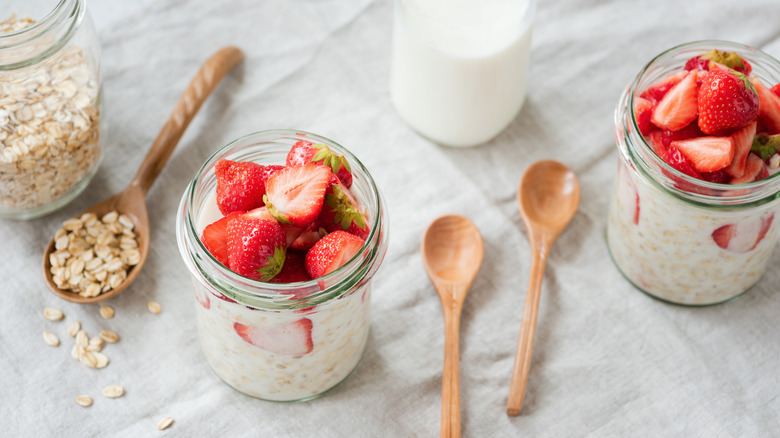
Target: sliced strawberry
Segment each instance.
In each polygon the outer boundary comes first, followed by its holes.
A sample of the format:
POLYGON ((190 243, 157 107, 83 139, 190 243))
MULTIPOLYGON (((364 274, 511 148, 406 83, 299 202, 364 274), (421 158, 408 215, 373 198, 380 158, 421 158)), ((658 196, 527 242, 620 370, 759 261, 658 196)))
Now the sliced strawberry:
POLYGON ((757 91, 759 99, 759 104, 758 117, 770 134, 776 134, 780 133, 780 98, 763 84, 759 78, 753 77, 751 81, 757 91))
POLYGON ((733 131, 743 127, 752 121, 759 112, 759 99, 756 89, 749 79, 743 74, 733 70, 711 69, 703 79, 698 94, 698 124, 704 134, 720 134, 733 131))
POLYGON ((270 353, 286 356, 300 356, 310 353, 313 349, 312 335, 311 334, 313 325, 311 320, 307 318, 303 318, 296 321, 275 326, 268 326, 258 327, 250 326, 237 322, 234 323, 234 329, 240 338, 252 345, 270 353))
POLYGON ((261 179, 263 183, 263 184, 267 183, 267 180, 276 172, 285 168, 285 166, 279 165, 267 165, 263 167, 263 170, 261 174, 261 179))
POLYGON ((262 205, 265 192, 265 186, 262 179, 264 170, 264 166, 251 162, 238 162, 227 160, 219 160, 215 166, 215 173, 217 180, 217 204, 222 214, 226 215, 234 211, 247 211, 262 205))
POLYGON ((735 151, 734 140, 730 137, 701 137, 691 139, 672 142, 670 148, 677 148, 697 172, 710 172, 722 169, 730 164, 734 156, 735 151))
POLYGON ((666 161, 673 167, 683 173, 696 178, 701 178, 700 174, 695 170, 691 163, 676 146, 671 145, 667 150, 666 161))
POLYGON ((777 84, 776 84, 772 87, 769 89, 774 93, 779 97, 780 97, 780 83, 779 83, 777 84))
POLYGON ((653 130, 654 126, 651 122, 652 113, 656 103, 641 97, 636 97, 634 100, 634 115, 639 129, 642 134, 646 135, 653 130))
POLYGON ((329 232, 340 230, 348 232, 357 236, 365 240, 369 232, 368 226, 366 218, 359 208, 360 206, 358 202, 351 193, 349 189, 342 183, 338 177, 334 175, 328 188, 325 195, 323 208, 319 217, 318 222, 329 232))
POLYGON ((703 172, 699 175, 701 179, 707 181, 720 184, 728 184, 731 179, 730 175, 722 169, 712 172, 703 172))
POLYGON ((271 176, 267 182, 265 202, 269 211, 277 220, 281 224, 290 225, 300 228, 304 228, 311 224, 320 214, 326 190, 332 174, 329 167, 311 164, 301 166, 289 167, 278 171, 271 176))
POLYGON ((310 163, 323 165, 331 168, 333 173, 339 177, 346 187, 351 187, 353 178, 350 165, 344 156, 331 151, 327 145, 323 144, 313 144, 302 140, 295 143, 287 155, 286 166, 299 166, 310 163))
POLYGON ((648 100, 654 103, 658 102, 665 96, 667 92, 684 78, 688 75, 686 71, 678 71, 660 80, 652 85, 640 94, 640 97, 648 100))
POLYGON ((303 252, 307 252, 309 250, 323 237, 328 234, 328 231, 320 226, 319 219, 302 231, 289 247, 289 249, 303 252))
MULTIPOLYGON (((253 219, 259 219, 277 222, 276 218, 269 212, 267 206, 262 206, 244 214, 243 217, 253 219)), ((299 236, 302 233, 303 229, 289 225, 280 224, 281 227, 286 237, 286 247, 290 247, 292 244, 299 236)))
POLYGON ((243 211, 236 211, 205 227, 201 236, 201 240, 208 251, 223 265, 228 266, 227 229, 228 221, 233 218, 242 215, 243 211))
POLYGON ((332 272, 345 264, 360 251, 364 243, 363 239, 344 231, 335 231, 320 239, 307 253, 305 259, 305 266, 307 271, 312 278, 317 278, 332 272))
POLYGON ((196 300, 203 308, 207 310, 210 309, 210 300, 207 293, 199 286, 194 286, 194 292, 196 300))
MULTIPOLYGON (((283 267, 279 274, 274 277, 270 282, 273 283, 288 283, 308 281, 312 279, 311 278, 305 268, 304 261, 304 255, 296 252, 287 252, 286 259, 283 267)), ((294 293, 292 294, 299 298, 303 298, 307 293, 303 296, 294 293)))
POLYGON ((697 94, 698 96, 697 75, 696 71, 691 71, 677 84, 670 89, 658 103, 653 111, 651 120, 653 124, 662 129, 667 129, 673 131, 679 130, 695 120, 697 116, 698 107, 697 94))
POLYGON ((747 183, 756 181, 764 178, 768 176, 768 171, 765 162, 757 155, 752 153, 748 155, 744 172, 742 176, 738 178, 734 178, 729 182, 732 184, 747 183))
POLYGON ((774 217, 774 213, 756 218, 752 218, 741 221, 735 224, 726 224, 713 231, 711 236, 714 242, 721 248, 728 251, 738 253, 745 253, 755 249, 767 234, 772 224, 774 217))
POLYGON ((227 225, 228 263, 231 270, 240 275, 253 279, 263 281, 270 281, 282 268, 286 254, 285 235, 279 224, 274 221, 248 218, 239 216, 229 220, 227 225))
POLYGON ((753 121, 741 129, 736 132, 731 136, 734 142, 735 148, 735 153, 732 162, 724 169, 726 173, 733 177, 737 178, 742 177, 745 171, 745 167, 749 153, 753 144, 753 140, 756 132, 756 127, 757 123, 753 121))

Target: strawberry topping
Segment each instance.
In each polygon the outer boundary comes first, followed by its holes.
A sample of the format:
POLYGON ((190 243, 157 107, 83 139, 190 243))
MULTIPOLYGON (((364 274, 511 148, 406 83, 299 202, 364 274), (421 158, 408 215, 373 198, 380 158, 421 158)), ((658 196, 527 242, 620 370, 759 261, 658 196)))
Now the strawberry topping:
POLYGON ((226 215, 234 211, 247 211, 262 205, 265 192, 265 186, 263 181, 264 167, 253 162, 236 162, 228 160, 219 160, 215 166, 215 173, 217 180, 217 204, 221 213, 226 215))
POLYGON ((652 123, 660 128, 675 131, 684 127, 696 119, 698 110, 697 99, 698 88, 696 71, 691 71, 677 84, 670 89, 658 103, 653 111, 651 119, 652 123))
POLYGON ((352 234, 342 231, 335 231, 320 239, 309 251, 305 257, 305 266, 307 271, 312 278, 317 278, 332 272, 345 264, 360 251, 364 243, 362 239, 352 234))
POLYGON ((325 194, 332 174, 330 168, 318 165, 308 164, 302 166, 290 167, 277 171, 267 180, 266 195, 264 199, 269 212, 275 217, 280 224, 290 225, 300 228, 304 228, 311 224, 319 215, 321 211, 325 194))
POLYGON ((698 124, 704 134, 712 134, 728 132, 744 127, 755 118, 759 110, 759 99, 756 89, 744 74, 734 71, 718 69, 711 69, 704 77, 698 93, 698 109, 699 115, 698 124))
POLYGON ((274 221, 246 218, 241 215, 230 219, 227 224, 228 265, 235 273, 256 280, 269 281, 281 270, 285 260, 286 252, 286 240, 285 235, 279 224, 274 221))

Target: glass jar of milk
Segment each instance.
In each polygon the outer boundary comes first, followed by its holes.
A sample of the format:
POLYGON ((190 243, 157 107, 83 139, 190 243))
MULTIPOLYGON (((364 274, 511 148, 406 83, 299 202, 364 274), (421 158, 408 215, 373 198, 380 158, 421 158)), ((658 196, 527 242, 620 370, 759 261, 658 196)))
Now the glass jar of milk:
POLYGON ((391 91, 392 100, 402 118, 415 130, 431 140, 450 146, 473 146, 490 140, 510 124, 522 107, 525 97, 535 0, 396 0, 395 5, 391 91))

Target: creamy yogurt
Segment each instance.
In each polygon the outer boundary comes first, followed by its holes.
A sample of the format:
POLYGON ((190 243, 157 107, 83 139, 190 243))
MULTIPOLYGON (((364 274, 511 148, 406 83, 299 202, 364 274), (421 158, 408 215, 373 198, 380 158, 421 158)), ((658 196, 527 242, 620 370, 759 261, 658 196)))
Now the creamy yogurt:
POLYGON ((451 146, 472 146, 490 140, 511 122, 522 107, 525 98, 534 4, 534 0, 398 0, 396 4, 394 24, 391 94, 396 108, 403 119, 414 129, 430 139, 451 146))

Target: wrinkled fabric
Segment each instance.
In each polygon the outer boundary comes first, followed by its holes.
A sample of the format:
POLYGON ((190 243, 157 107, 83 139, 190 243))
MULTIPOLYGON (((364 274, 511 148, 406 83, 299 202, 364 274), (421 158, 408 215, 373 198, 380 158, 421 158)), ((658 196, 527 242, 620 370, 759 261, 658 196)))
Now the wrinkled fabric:
POLYGON ((464 437, 659 436, 699 437, 770 436, 780 428, 780 339, 779 252, 773 255, 768 273, 749 293, 733 303, 698 310, 665 304, 636 291, 614 267, 604 242, 606 214, 616 170, 613 111, 622 90, 652 57, 679 43, 715 37, 745 43, 780 58, 780 32, 775 1, 696 1, 540 0, 537 6, 526 104, 514 122, 493 141, 472 149, 443 148, 415 134, 396 114, 389 97, 392 2, 374 0, 339 1, 242 0, 215 2, 188 0, 120 2, 93 0, 88 5, 101 41, 107 129, 103 164, 85 192, 65 208, 35 221, 0 223, 1 288, 0 323, 0 436, 162 436, 155 425, 166 416, 175 418, 167 436, 364 437, 431 437, 439 434, 444 323, 439 301, 423 269, 419 248, 424 229, 439 214, 456 213, 470 217, 484 234, 485 260, 464 305, 460 335, 462 428, 464 437), (279 404, 246 397, 221 382, 206 364, 198 344, 190 276, 178 252, 174 230, 179 199, 199 166, 218 148, 247 133, 274 128, 292 128, 323 134, 350 149, 370 170, 388 203, 390 248, 374 282, 370 341, 361 363, 346 381, 319 399, 305 403, 279 404), (223 45, 240 46, 247 59, 219 85, 193 122, 147 197, 153 240, 146 265, 131 288, 108 303, 117 310, 114 319, 102 320, 97 307, 66 303, 48 292, 39 268, 43 248, 62 222, 125 187, 182 91, 205 59, 223 45), (520 325, 530 261, 528 240, 517 209, 516 189, 524 169, 540 159, 557 159, 577 171, 583 188, 579 212, 551 251, 545 275, 525 404, 519 418, 507 417, 505 406, 520 325), (122 340, 104 348, 111 363, 103 370, 88 369, 71 358, 67 327, 77 319, 91 336, 105 328, 116 331, 122 340), (127 394, 117 400, 103 397, 100 390, 111 384, 123 385, 127 394), (63 309, 66 319, 55 323, 42 318, 45 306, 63 309), (42 342, 43 330, 56 332, 62 343, 55 349, 42 342), (94 405, 85 409, 74 402, 80 393, 93 396, 94 405), (147 300, 161 303, 159 316, 145 310, 147 300))

